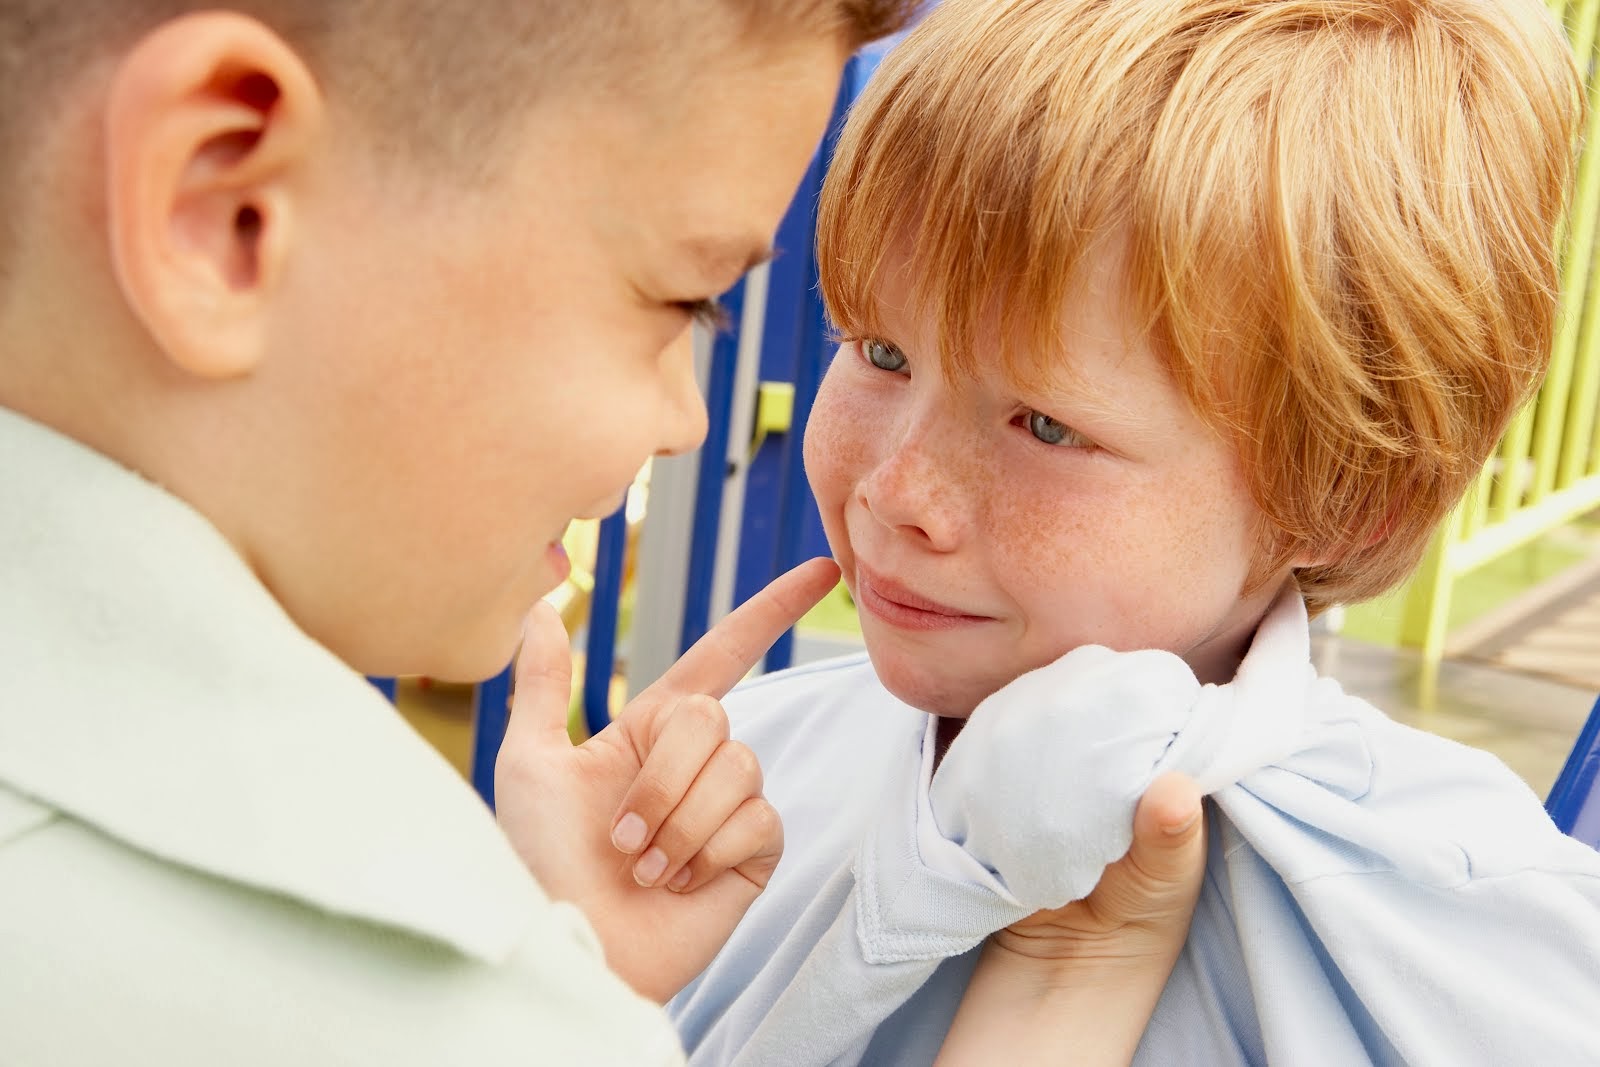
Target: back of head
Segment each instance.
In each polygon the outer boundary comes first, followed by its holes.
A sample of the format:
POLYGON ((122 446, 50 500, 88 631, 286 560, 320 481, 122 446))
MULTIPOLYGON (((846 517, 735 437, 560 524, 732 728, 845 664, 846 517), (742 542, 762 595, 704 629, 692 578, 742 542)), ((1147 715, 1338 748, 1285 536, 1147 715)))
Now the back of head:
POLYGON ((1535 0, 947 0, 887 61, 853 114, 824 194, 819 232, 825 299, 843 330, 871 334, 884 233, 901 235, 912 255, 915 299, 937 315, 946 365, 972 366, 980 321, 1015 324, 1000 357, 1023 379, 1061 357, 1060 311, 1087 256, 1113 238, 1128 238, 1128 289, 1173 375, 1202 415, 1233 443, 1264 515, 1262 574, 1298 557, 1325 561, 1296 572, 1312 609, 1375 596, 1404 579, 1544 371, 1557 312, 1557 235, 1582 115, 1581 89, 1565 41, 1535 0))

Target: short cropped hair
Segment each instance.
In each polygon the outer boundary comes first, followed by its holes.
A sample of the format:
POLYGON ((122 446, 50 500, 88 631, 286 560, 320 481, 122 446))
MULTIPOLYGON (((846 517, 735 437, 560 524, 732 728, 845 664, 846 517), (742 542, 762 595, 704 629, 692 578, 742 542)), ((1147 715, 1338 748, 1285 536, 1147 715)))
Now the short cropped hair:
POLYGON ((874 293, 887 260, 909 249, 913 302, 937 321, 944 372, 969 371, 997 349, 973 344, 983 322, 1015 324, 995 356, 1021 381, 1040 381, 1063 350, 1059 319, 1085 258, 1118 234, 1128 240, 1126 290, 1155 347, 1199 414, 1234 446, 1254 499, 1265 515, 1259 581, 1306 554, 1329 562, 1295 572, 1312 611, 1379 595, 1406 578, 1546 368, 1557 309, 1557 229, 1568 192, 1583 109, 1581 85, 1562 35, 1536 0, 946 0, 886 61, 851 114, 823 193, 818 232, 823 294, 842 334, 871 337, 879 327, 874 293))
POLYGON ((115 55, 163 22, 194 10, 232 10, 258 19, 296 48, 335 103, 353 113, 373 146, 461 172, 478 172, 507 123, 533 95, 575 80, 579 94, 616 93, 646 80, 654 68, 672 65, 690 70, 713 49, 746 49, 751 63, 760 63, 760 46, 808 36, 835 36, 849 49, 902 28, 913 16, 919 0, 486 0, 457 4, 426 0, 0 0, 0 217, 16 209, 24 167, 60 96, 83 71, 115 55), (653 62, 671 56, 677 64, 653 62))
POLYGON ((396 138, 440 139, 440 129, 471 130, 517 110, 516 104, 537 89, 573 76, 604 90, 649 65, 642 60, 673 52, 692 53, 699 44, 757 43, 803 35, 834 35, 851 48, 901 28, 911 19, 917 0, 481 0, 472 4, 448 4, 430 0, 70 0, 0 0, 0 98, 4 103, 0 142, 23 114, 39 109, 63 78, 101 53, 115 53, 164 21, 194 10, 232 10, 258 19, 299 49, 323 84, 377 112, 385 108, 396 138))

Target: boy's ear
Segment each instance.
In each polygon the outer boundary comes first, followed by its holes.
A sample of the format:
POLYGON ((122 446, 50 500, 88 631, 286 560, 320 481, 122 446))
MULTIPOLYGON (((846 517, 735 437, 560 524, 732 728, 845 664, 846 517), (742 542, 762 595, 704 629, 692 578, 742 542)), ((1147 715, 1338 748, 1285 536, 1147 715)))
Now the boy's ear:
POLYGON ((1301 546, 1301 552, 1291 560, 1292 569, 1299 570, 1311 567, 1323 567, 1338 562, 1355 551, 1371 548, 1388 539, 1398 524, 1398 505, 1386 515, 1384 521, 1378 529, 1367 537, 1365 541, 1355 546, 1329 547, 1325 545, 1314 546, 1309 544, 1301 546))
POLYGON ((295 186, 324 122, 324 102, 309 71, 293 50, 262 24, 235 14, 207 12, 178 17, 153 31, 124 55, 113 77, 104 106, 108 225, 112 265, 129 305, 170 360, 189 374, 219 380, 249 373, 265 356, 268 301, 280 281, 295 220, 295 186))
POLYGON ((1338 557, 1334 553, 1318 550, 1307 546, 1304 551, 1292 558, 1290 565, 1291 570, 1297 571, 1313 567, 1322 567, 1334 562, 1338 557))

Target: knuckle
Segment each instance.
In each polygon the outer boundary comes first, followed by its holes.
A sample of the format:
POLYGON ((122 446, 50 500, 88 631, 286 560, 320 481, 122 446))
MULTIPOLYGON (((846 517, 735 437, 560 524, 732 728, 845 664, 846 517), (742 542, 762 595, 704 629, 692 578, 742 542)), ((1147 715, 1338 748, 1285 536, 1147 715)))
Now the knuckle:
POLYGON ((692 871, 691 879, 692 883, 729 869, 733 864, 723 843, 713 839, 686 864, 692 871))
POLYGON ((728 733, 728 721, 726 713, 719 701, 705 694, 691 694, 681 701, 677 713, 688 718, 698 731, 725 739, 728 733))
POLYGON ((776 869, 780 858, 777 854, 766 854, 761 856, 755 857, 739 866, 740 873, 762 888, 765 888, 776 869))
POLYGON ((777 810, 763 798, 752 798, 746 805, 747 816, 753 833, 763 842, 781 842, 783 838, 782 820, 777 810))
POLYGON ((737 783, 743 785, 748 793, 759 793, 763 783, 763 774, 759 759, 749 747, 741 743, 729 741, 723 744, 719 754, 737 783))
POLYGON ((696 850, 697 837, 691 828, 684 825, 678 820, 669 820, 658 831, 653 842, 654 846, 660 848, 669 860, 669 864, 682 860, 696 850))
POLYGON ((625 806, 629 809, 637 813, 649 823, 657 822, 667 812, 671 810, 675 799, 666 783, 659 778, 652 775, 641 777, 635 782, 625 806))

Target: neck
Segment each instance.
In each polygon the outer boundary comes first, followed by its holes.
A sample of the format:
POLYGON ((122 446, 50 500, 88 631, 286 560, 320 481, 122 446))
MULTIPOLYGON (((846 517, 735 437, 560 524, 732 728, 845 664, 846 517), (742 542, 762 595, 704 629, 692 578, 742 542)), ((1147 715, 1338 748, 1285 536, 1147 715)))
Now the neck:
MULTIPOLYGON (((1252 643, 1260 623, 1282 589, 1282 583, 1268 587, 1243 615, 1241 620, 1231 618, 1220 623, 1213 632, 1188 650, 1183 657, 1201 684, 1223 685, 1232 682, 1252 643)), ((936 768, 966 723, 966 717, 940 716, 936 730, 934 764, 936 768)))

